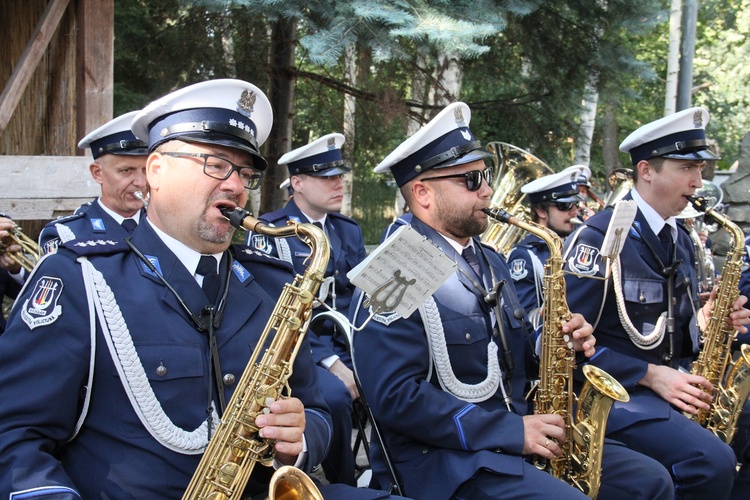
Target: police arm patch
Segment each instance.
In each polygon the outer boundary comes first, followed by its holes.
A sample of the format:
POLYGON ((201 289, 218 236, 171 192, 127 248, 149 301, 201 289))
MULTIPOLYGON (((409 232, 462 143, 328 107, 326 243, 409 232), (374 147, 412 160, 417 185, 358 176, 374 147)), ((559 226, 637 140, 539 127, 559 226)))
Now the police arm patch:
POLYGON ((30 330, 40 326, 45 326, 53 323, 62 315, 62 306, 58 304, 63 288, 63 283, 61 279, 53 277, 44 276, 39 278, 35 284, 31 295, 24 303, 21 312, 22 320, 26 323, 30 330))

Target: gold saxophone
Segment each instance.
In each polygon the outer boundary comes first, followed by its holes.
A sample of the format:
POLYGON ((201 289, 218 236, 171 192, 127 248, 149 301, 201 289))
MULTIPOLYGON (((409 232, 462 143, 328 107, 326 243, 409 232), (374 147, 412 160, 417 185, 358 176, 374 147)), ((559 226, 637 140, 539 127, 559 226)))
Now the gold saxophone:
MULTIPOLYGON (((240 499, 256 463, 268 466, 272 464, 274 455, 273 441, 260 437, 254 419, 266 410, 270 402, 289 395, 290 389, 287 382, 292 370, 292 366, 310 322, 313 302, 324 275, 330 255, 329 244, 322 230, 313 225, 290 222, 284 227, 268 227, 239 208, 233 211, 221 210, 233 225, 274 237, 297 236, 311 248, 310 261, 303 275, 297 275, 292 283, 286 284, 221 420, 182 499, 219 500, 240 499), (276 331, 269 346, 258 361, 270 334, 276 331)), ((269 498, 322 499, 322 495, 308 477, 298 469, 286 466, 275 472, 269 486, 269 498)))
POLYGON ((575 367, 575 354, 569 334, 562 332, 562 326, 571 316, 565 297, 566 287, 563 271, 562 242, 559 236, 548 228, 530 221, 520 221, 504 210, 497 208, 484 209, 489 216, 501 222, 512 224, 540 237, 548 245, 550 256, 544 267, 543 289, 544 305, 540 365, 540 379, 535 389, 534 402, 534 414, 558 414, 565 420, 565 439, 558 443, 563 451, 560 456, 550 460, 535 456, 535 465, 574 486, 591 498, 596 498, 601 484, 601 462, 606 423, 614 400, 624 402, 629 400, 629 394, 618 381, 604 371, 592 365, 586 365, 581 369, 587 379, 577 399, 573 390, 573 371, 575 367))
POLYGON ((688 416, 710 430, 726 443, 730 443, 734 436, 738 419, 750 392, 750 345, 741 345, 741 356, 733 362, 731 347, 736 334, 730 318, 735 302, 739 296, 739 282, 742 269, 742 258, 744 254, 744 235, 741 229, 723 214, 714 210, 703 197, 687 197, 696 209, 709 215, 719 222, 732 238, 731 246, 721 271, 721 278, 710 315, 701 338, 703 345, 696 361, 692 364, 691 373, 705 377, 714 387, 713 401, 709 410, 700 410, 697 414, 688 416))

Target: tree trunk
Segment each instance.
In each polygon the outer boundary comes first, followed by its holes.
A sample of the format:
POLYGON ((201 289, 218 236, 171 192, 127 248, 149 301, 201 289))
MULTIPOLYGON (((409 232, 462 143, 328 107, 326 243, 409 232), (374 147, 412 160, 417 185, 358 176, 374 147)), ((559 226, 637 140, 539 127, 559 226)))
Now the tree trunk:
MULTIPOLYGON (((616 111, 618 107, 616 102, 607 102, 604 106, 604 120, 602 130, 603 136, 602 140, 603 156, 604 165, 606 174, 610 173, 614 170, 621 167, 619 151, 618 129, 616 115, 616 111)), ((608 189, 608 186, 604 185, 602 191, 608 189)))
POLYGON ((677 89, 679 74, 682 7, 682 0, 672 0, 670 9, 669 30, 669 43, 665 96, 664 117, 676 112, 677 89))
MULTIPOLYGON (((343 133, 346 139, 342 152, 343 159, 354 169, 355 167, 354 149, 356 134, 356 97, 348 93, 344 93, 344 102, 343 133)), ((356 88, 357 82, 357 57, 356 46, 353 42, 345 47, 345 73, 344 78, 346 85, 352 88, 356 88)), ((353 172, 344 176, 344 193, 341 211, 343 214, 351 216, 352 212, 352 204, 353 172)))
POLYGON ((269 84, 268 95, 274 114, 273 124, 265 148, 265 157, 269 164, 261 190, 261 204, 259 213, 261 214, 281 208, 285 204, 287 193, 278 187, 286 176, 286 172, 281 171, 277 165, 278 159, 291 149, 292 133, 292 121, 294 110, 294 93, 296 78, 292 70, 295 64, 296 34, 296 19, 279 17, 271 26, 271 40, 269 52, 269 84))
POLYGON ((589 166, 591 148, 596 121, 599 95, 597 85, 597 75, 592 72, 587 78, 584 93, 584 97, 579 117, 579 131, 575 151, 574 164, 580 164, 589 166))

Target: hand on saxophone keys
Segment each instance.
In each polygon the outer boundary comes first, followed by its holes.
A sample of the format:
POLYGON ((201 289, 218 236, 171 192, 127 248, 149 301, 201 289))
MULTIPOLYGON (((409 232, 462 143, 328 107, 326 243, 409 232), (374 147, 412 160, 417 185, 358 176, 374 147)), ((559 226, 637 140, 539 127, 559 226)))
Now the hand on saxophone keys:
POLYGON ((523 416, 524 434, 524 448, 522 453, 525 455, 535 455, 550 459, 562 455, 562 450, 558 443, 565 439, 565 424, 563 419, 560 415, 550 414, 537 414, 523 416))
MULTIPOLYGON (((733 304, 731 313, 729 317, 732 327, 740 334, 748 333, 748 329, 746 325, 750 324, 750 309, 745 308, 748 298, 741 294, 733 304)), ((703 307, 698 311, 697 318, 698 324, 701 330, 705 330, 709 319, 711 318, 711 312, 714 306, 718 284, 711 291, 708 299, 703 307)))
POLYGON ((276 451, 275 459, 285 465, 292 465, 296 463, 298 457, 303 451, 303 438, 305 427, 305 417, 304 406, 298 398, 291 397, 271 402, 268 408, 270 412, 263 414, 256 418, 256 425, 260 428, 259 435, 265 439, 275 440, 274 447, 276 451))
POLYGON ((595 352, 596 339, 593 335, 593 326, 585 320, 585 319, 580 313, 574 313, 568 321, 562 327, 563 332, 571 334, 571 340, 573 349, 577 351, 582 351, 586 357, 591 357, 595 352))

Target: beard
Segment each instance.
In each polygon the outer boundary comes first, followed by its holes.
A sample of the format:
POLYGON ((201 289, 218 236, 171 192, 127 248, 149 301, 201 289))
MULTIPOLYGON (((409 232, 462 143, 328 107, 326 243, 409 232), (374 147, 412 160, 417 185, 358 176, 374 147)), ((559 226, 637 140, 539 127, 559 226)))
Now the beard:
POLYGON ((470 214, 463 207, 459 207, 442 197, 436 198, 436 218, 442 221, 442 226, 454 236, 461 238, 469 238, 480 235, 487 229, 488 223, 487 216, 477 208, 472 206, 470 214), (479 210, 482 216, 476 215, 479 210))
POLYGON ((205 241, 217 244, 221 244, 230 242, 235 231, 234 227, 228 224, 222 225, 217 225, 216 222, 211 220, 211 213, 215 202, 219 200, 226 200, 231 202, 236 206, 240 206, 238 198, 230 195, 220 195, 212 195, 207 201, 202 214, 198 222, 196 230, 199 237, 205 241))

